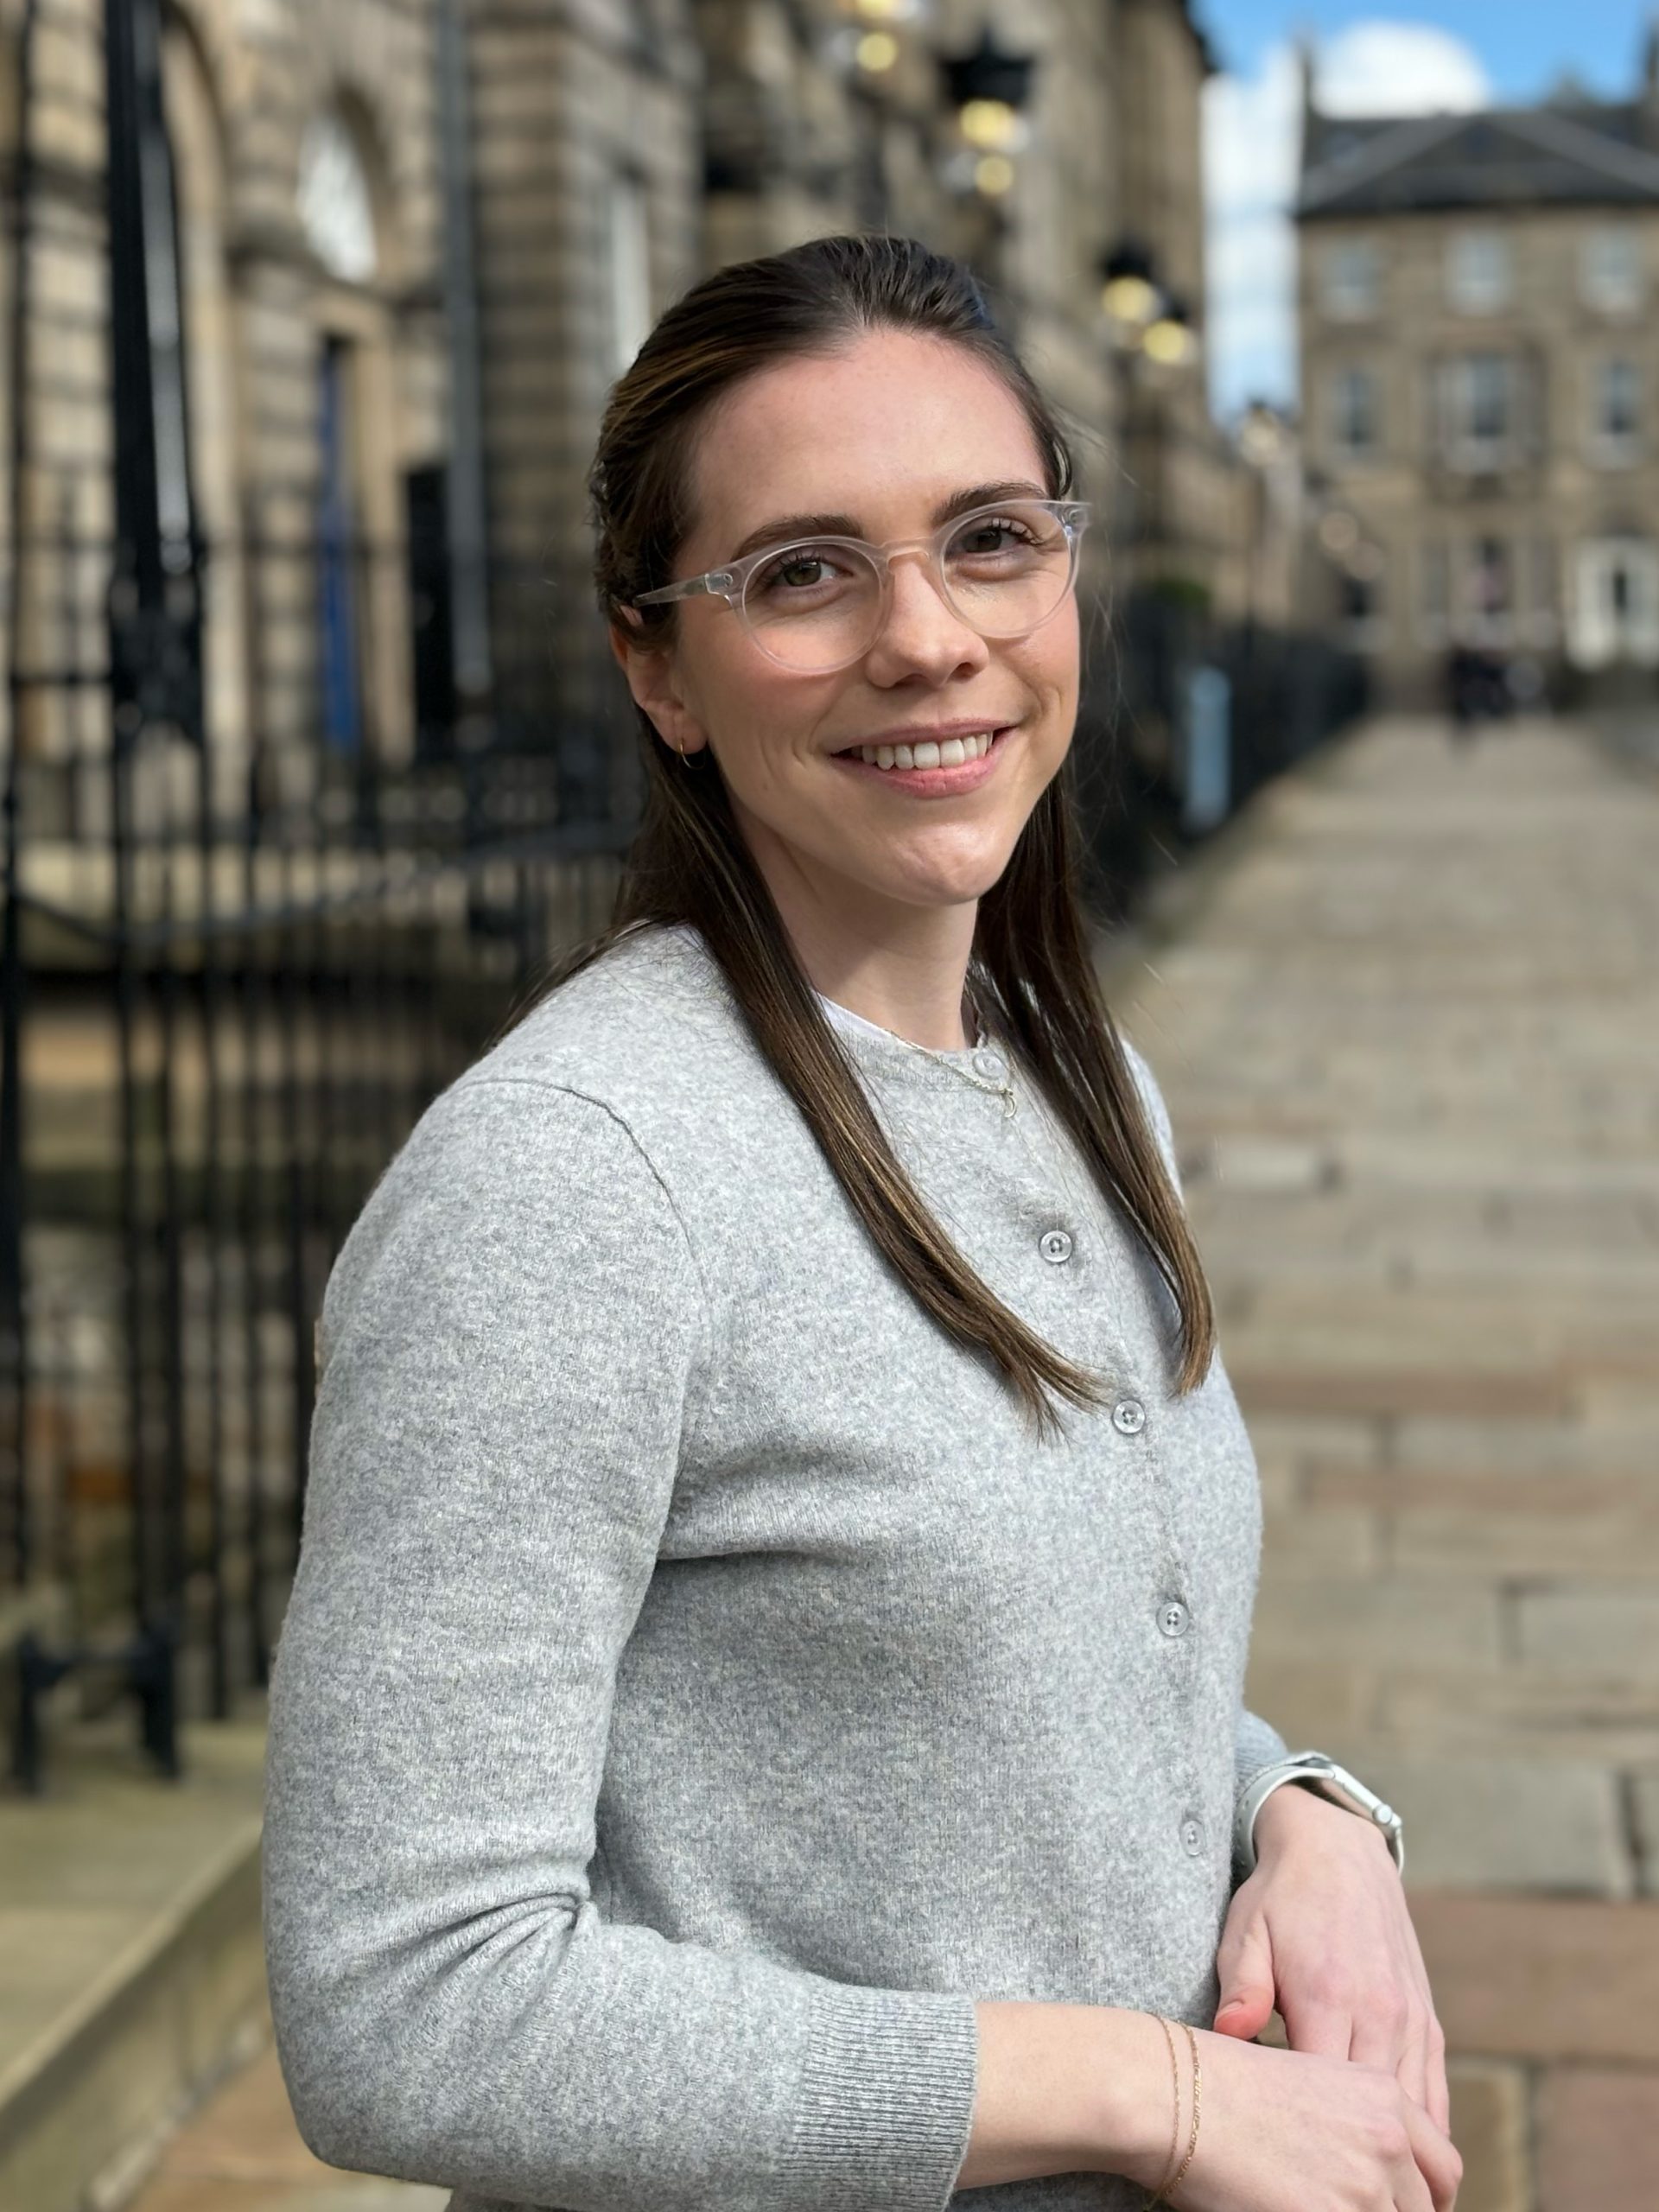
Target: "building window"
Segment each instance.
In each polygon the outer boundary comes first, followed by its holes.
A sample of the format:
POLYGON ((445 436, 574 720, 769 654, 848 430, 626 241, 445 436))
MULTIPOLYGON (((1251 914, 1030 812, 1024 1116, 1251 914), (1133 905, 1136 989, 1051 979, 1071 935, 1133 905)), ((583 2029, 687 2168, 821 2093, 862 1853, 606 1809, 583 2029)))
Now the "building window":
POLYGON ((305 131, 299 156, 298 206, 307 239, 328 273, 348 283, 367 283, 376 274, 378 259, 372 190, 354 136, 344 118, 331 109, 312 118, 305 131))
POLYGON ((1510 294, 1511 271, 1509 240, 1497 232, 1470 231, 1453 233, 1448 243, 1446 273, 1447 302, 1460 313, 1490 313, 1507 305, 1510 294))
POLYGON ((1513 457, 1519 431, 1519 366, 1512 356, 1484 353, 1464 355, 1441 365, 1440 444, 1444 459, 1453 467, 1471 470, 1490 469, 1502 466, 1513 457))
POLYGON ((1582 242, 1580 267, 1581 296, 1586 304, 1601 313, 1630 314, 1640 308, 1645 289, 1641 240, 1634 229, 1603 226, 1588 232, 1582 242))
POLYGON ((1625 359, 1601 360, 1595 367, 1592 433, 1592 445, 1602 460, 1619 461, 1628 460, 1640 436, 1640 385, 1637 364, 1625 359))
POLYGON ((647 191, 644 179, 632 171, 619 169, 611 177, 607 204, 607 267, 608 270, 612 377, 620 377, 631 365, 652 326, 647 191))
POLYGON ((347 754, 359 752, 364 738, 362 585, 366 562, 358 511, 358 365, 354 346, 343 338, 326 338, 320 358, 319 594, 321 720, 329 746, 347 754))
POLYGON ((1649 667, 1659 664, 1659 550, 1649 539, 1633 533, 1583 542, 1576 550, 1573 565, 1574 594, 1570 615, 1568 649, 1571 658, 1581 667, 1596 667, 1613 662, 1629 662, 1649 667))
POLYGON ((1332 435, 1338 454, 1351 457, 1372 454, 1379 445, 1380 414, 1377 380, 1375 372, 1364 367, 1351 367, 1337 372, 1332 385, 1332 435))
POLYGON ((1382 258, 1374 241, 1347 240, 1328 246, 1322 263, 1322 305, 1325 315, 1337 319, 1357 320, 1371 317, 1377 310, 1382 258))

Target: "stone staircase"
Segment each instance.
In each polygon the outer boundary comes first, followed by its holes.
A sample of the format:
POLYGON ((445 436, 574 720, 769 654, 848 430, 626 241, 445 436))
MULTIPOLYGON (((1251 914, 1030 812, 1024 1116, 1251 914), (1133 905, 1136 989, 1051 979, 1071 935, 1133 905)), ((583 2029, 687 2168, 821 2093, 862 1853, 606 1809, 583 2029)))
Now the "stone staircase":
POLYGON ((175 1783, 157 1778, 136 1747, 130 1713, 54 1730, 47 1789, 41 1799, 3 1796, 0 1800, 0 2182, 4 2212, 117 2212, 165 2139, 211 2088, 257 2050, 264 1988, 259 1914, 259 1845, 264 1730, 261 1700, 251 1700, 240 1719, 183 1728, 184 1777, 175 1783))

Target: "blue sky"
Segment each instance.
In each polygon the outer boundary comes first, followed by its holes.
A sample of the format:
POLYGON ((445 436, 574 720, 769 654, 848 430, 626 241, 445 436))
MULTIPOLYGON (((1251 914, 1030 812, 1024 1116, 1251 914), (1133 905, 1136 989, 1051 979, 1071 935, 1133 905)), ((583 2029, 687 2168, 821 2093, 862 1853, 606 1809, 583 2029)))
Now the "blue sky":
POLYGON ((1299 27, 1325 36, 1356 22, 1384 16, 1391 22, 1421 24, 1452 33, 1474 48, 1500 99, 1527 102, 1543 93, 1560 70, 1569 67, 1600 97, 1622 98, 1629 88, 1642 41, 1647 10, 1631 0, 1460 0, 1435 9, 1346 4, 1341 0, 1307 0, 1293 10, 1269 0, 1196 0, 1196 12, 1225 69, 1252 73, 1268 47, 1299 27))
POLYGON ((1332 111, 1409 113, 1538 100, 1568 71, 1598 98, 1626 99, 1635 88, 1646 25, 1659 0, 1449 0, 1436 8, 1416 8, 1374 0, 1194 0, 1224 74, 1205 89, 1205 155, 1210 272, 1208 307, 1211 398, 1218 415, 1230 420, 1251 396, 1294 404, 1294 238, 1284 212, 1295 179, 1297 105, 1292 41, 1300 35, 1314 43, 1322 105, 1332 111))

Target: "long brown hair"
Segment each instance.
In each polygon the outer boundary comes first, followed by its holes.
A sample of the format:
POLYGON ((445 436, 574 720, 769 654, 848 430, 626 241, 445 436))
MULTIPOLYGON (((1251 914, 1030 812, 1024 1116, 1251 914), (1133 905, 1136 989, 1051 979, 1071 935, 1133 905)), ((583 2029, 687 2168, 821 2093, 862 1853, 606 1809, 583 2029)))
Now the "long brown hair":
MULTIPOLYGON (((716 270, 667 308, 610 394, 588 479, 598 607, 609 626, 638 647, 670 646, 677 636, 674 603, 639 609, 632 627, 620 613, 639 594, 672 579, 677 555, 693 525, 689 506, 692 445, 709 405, 739 380, 791 358, 828 353, 874 327, 924 334, 960 345, 1001 378, 1022 407, 1043 457, 1050 498, 1071 497, 1077 466, 1058 418, 994 319, 970 270, 912 238, 831 236, 716 270)), ((647 797, 607 926, 556 960, 532 1005, 604 954, 625 931, 650 922, 691 924, 723 973, 760 1047, 796 1103, 879 1250, 955 1341, 988 1352, 1046 1433, 1055 1421, 1044 1386, 1083 1406, 1103 1403, 1111 1382, 1064 1357, 990 1292, 931 1214, 892 1149, 816 995, 734 817, 712 751, 690 772, 636 705, 647 797)), ((1001 879, 977 904, 972 988, 1077 1141, 1097 1182, 1154 1261, 1179 1310, 1179 1394, 1201 1384, 1214 1351, 1215 1319, 1203 1268, 1095 971, 1077 886, 1073 750, 1036 804, 1001 879)))

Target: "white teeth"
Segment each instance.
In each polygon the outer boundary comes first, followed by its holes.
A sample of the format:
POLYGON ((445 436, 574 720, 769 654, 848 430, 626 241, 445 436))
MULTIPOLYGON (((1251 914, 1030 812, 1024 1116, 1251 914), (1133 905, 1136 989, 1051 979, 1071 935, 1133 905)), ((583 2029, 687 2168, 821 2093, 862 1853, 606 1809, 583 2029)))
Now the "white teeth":
POLYGON ((995 733, 985 732, 963 739, 949 739, 942 745, 925 741, 916 745, 867 746, 858 748, 858 758, 884 769, 897 766, 904 769, 960 765, 968 760, 982 758, 991 747, 995 733))

